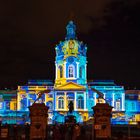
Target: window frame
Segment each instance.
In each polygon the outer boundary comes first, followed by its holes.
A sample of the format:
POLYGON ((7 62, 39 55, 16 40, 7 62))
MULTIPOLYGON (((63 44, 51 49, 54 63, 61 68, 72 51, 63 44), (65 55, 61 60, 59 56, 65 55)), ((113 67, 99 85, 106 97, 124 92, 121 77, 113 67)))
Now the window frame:
POLYGON ((69 65, 68 68, 68 77, 71 78, 75 78, 75 69, 74 65, 69 65))
POLYGON ((84 98, 81 96, 80 95, 77 99, 77 108, 80 109, 84 109, 84 98))
POLYGON ((64 97, 60 96, 59 98, 58 96, 58 109, 64 109, 64 97))

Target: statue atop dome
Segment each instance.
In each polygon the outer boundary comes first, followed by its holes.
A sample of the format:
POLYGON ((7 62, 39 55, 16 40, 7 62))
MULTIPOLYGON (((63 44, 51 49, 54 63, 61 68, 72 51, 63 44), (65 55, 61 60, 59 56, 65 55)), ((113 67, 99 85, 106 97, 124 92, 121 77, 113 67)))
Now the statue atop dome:
POLYGON ((77 39, 76 34, 75 30, 76 32, 76 25, 72 22, 74 21, 69 21, 68 25, 66 27, 67 32, 66 37, 65 39, 68 40, 73 39, 77 39))

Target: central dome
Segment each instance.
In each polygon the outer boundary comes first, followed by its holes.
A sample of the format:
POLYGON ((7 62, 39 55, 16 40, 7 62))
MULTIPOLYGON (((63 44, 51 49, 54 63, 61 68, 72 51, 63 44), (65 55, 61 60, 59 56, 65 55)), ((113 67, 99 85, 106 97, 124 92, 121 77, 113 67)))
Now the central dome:
POLYGON ((86 46, 82 41, 78 41, 76 35, 76 25, 72 22, 74 21, 70 21, 66 27, 67 32, 66 34, 65 41, 61 41, 56 47, 55 50, 56 48, 56 56, 60 57, 58 56, 60 56, 64 58, 66 58, 70 56, 74 56, 77 57, 79 55, 86 56, 87 47, 86 46))

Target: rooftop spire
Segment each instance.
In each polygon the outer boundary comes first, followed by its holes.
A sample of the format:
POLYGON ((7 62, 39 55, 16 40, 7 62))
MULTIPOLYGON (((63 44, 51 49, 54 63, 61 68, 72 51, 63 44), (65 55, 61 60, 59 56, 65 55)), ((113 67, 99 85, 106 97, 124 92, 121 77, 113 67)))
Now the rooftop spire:
POLYGON ((76 29, 76 25, 72 22, 74 21, 69 21, 68 25, 66 27, 67 32, 65 40, 66 39, 67 40, 72 39, 76 39, 76 31, 75 33, 76 29))

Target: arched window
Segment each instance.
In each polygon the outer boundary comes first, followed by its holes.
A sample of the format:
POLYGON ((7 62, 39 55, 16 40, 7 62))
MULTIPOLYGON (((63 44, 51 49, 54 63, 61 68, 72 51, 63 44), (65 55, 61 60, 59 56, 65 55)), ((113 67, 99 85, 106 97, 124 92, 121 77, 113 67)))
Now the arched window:
POLYGON ((64 98, 63 97, 59 97, 58 100, 58 107, 59 109, 63 109, 64 107, 64 98))
POLYGON ((73 65, 69 65, 68 70, 70 79, 71 78, 75 77, 74 76, 74 74, 75 70, 73 65))
POLYGON ((68 96, 70 97, 66 98, 68 99, 68 106, 71 101, 74 102, 74 101, 73 97, 68 96))
POLYGON ((116 101, 116 110, 119 111, 120 109, 120 101, 116 101))
POLYGON ((60 64, 59 68, 60 74, 60 78, 64 77, 63 76, 63 68, 60 64))
POLYGON ((78 109, 83 109, 84 107, 84 101, 82 96, 79 96, 78 99, 78 103, 77 101, 78 105, 78 109))

